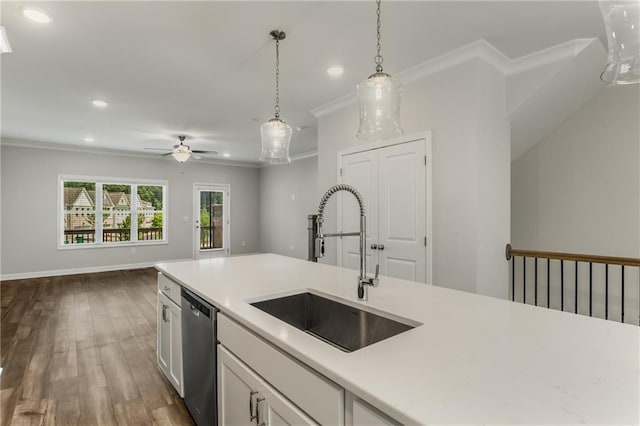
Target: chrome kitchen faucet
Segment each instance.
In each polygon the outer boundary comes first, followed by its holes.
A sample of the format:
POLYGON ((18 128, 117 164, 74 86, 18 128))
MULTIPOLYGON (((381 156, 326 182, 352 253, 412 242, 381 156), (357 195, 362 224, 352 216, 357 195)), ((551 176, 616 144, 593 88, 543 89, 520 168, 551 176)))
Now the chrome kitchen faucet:
POLYGON ((358 191, 350 185, 342 184, 338 184, 328 189, 321 199, 317 215, 309 215, 309 260, 316 261, 320 258, 324 257, 325 245, 325 238, 330 237, 360 236, 359 246, 360 266, 360 271, 358 279, 358 300, 363 301, 367 301, 367 286, 377 287, 379 283, 378 275, 379 271, 379 265, 376 265, 376 270, 375 277, 371 278, 366 276, 366 219, 364 203, 362 197, 358 191), (324 210, 329 199, 333 195, 340 191, 345 191, 351 193, 356 199, 359 205, 360 213, 360 228, 359 232, 351 232, 323 233, 322 227, 324 210))

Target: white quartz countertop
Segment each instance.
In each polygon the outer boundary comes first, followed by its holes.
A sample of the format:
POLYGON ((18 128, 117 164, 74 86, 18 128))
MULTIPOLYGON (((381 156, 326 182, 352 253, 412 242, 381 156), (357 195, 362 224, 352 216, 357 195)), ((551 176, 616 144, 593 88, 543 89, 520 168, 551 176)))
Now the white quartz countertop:
POLYGON ((368 302, 358 302, 356 295, 356 271, 270 254, 255 255, 158 264, 157 269, 218 307, 221 311, 299 360, 403 423, 438 424, 446 423, 611 424, 640 424, 640 327, 567 313, 381 276, 380 287, 370 289, 368 302), (416 328, 351 353, 345 353, 253 307, 249 302, 312 289, 422 323, 416 328))

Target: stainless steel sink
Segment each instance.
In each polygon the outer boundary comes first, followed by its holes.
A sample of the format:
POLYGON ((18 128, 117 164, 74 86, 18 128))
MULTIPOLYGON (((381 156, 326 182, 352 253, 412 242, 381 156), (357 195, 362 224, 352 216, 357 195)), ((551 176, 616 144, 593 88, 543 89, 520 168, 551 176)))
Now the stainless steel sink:
POLYGON ((390 318, 308 292, 251 303, 255 307, 313 336, 346 352, 352 352, 367 346, 414 328, 420 324, 405 320, 401 322, 390 318))

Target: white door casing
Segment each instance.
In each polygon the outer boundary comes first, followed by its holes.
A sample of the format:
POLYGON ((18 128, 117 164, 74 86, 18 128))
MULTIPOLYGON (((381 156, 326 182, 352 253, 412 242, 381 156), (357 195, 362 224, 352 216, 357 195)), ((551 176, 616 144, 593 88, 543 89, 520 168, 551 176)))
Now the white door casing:
MULTIPOLYGON (((431 136, 428 132, 426 136, 404 138, 376 145, 352 148, 339 153, 339 181, 353 186, 362 193, 367 211, 367 269, 370 273, 375 270, 376 263, 380 265, 380 274, 420 282, 431 283, 431 161, 431 136)), ((339 198, 338 211, 338 229, 344 232, 356 230, 358 217, 357 204, 351 195, 345 193, 339 198)), ((338 244, 338 266, 358 269, 359 250, 357 237, 343 237, 338 244)))
MULTIPOLYGON (((222 257, 230 255, 230 186, 225 184, 204 184, 194 183, 193 208, 193 218, 194 222, 193 237, 194 258, 197 259, 215 257, 222 257), (200 216, 202 195, 208 193, 217 193, 222 194, 223 205, 222 212, 222 224, 223 234, 221 247, 209 247, 206 243, 204 248, 201 243, 202 233, 201 214, 200 216)), ((213 219, 210 215, 210 225, 213 225, 213 219)))

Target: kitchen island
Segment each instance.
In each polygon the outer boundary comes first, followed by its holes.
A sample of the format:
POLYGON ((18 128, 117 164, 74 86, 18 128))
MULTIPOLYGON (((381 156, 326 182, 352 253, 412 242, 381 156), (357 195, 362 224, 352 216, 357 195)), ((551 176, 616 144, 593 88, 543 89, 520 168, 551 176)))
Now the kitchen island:
POLYGON ((222 314, 266 342, 396 421, 404 424, 457 423, 554 423, 615 423, 636 424, 640 422, 640 327, 582 316, 381 276, 379 287, 369 289, 368 302, 357 302, 357 271, 270 254, 255 255, 158 264, 156 268, 163 274, 219 308, 222 314), (252 306, 252 302, 303 292, 309 289, 345 299, 349 304, 402 317, 421 324, 413 329, 350 353, 344 352, 252 306))

